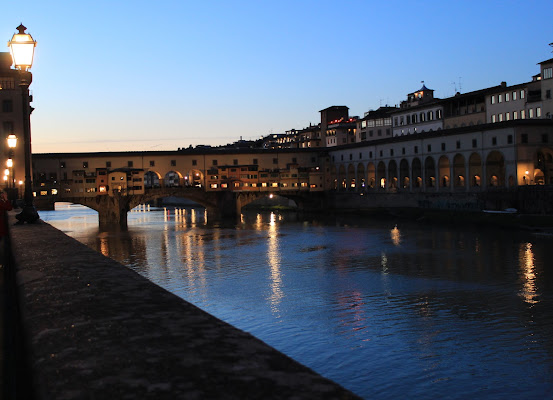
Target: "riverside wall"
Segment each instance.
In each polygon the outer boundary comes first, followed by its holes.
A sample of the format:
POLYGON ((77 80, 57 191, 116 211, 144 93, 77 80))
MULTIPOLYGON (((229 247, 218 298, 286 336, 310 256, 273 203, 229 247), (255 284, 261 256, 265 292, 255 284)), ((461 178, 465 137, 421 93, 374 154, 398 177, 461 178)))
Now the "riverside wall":
POLYGON ((27 368, 22 368, 18 380, 26 386, 25 393, 39 399, 350 399, 358 398, 343 388, 277 351, 256 338, 223 322, 161 288, 129 269, 85 246, 45 223, 15 225, 14 212, 10 212, 9 219, 11 257, 8 265, 13 281, 5 284, 13 285, 18 301, 20 328, 19 334, 24 350, 20 356, 27 368))

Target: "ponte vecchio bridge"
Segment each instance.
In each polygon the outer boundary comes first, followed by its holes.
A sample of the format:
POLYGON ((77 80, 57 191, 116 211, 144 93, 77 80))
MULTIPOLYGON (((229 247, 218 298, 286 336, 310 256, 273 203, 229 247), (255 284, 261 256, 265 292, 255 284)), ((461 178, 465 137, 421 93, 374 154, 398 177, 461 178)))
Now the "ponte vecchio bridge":
POLYGON ((187 198, 204 206, 210 215, 218 217, 238 216, 242 207, 264 196, 275 194, 294 199, 300 208, 307 202, 311 205, 320 202, 321 194, 331 184, 326 174, 328 157, 318 151, 293 149, 283 150, 242 150, 230 149, 199 150, 188 149, 179 151, 86 153, 33 154, 33 184, 36 195, 35 200, 38 207, 52 208, 55 202, 69 202, 84 205, 98 211, 100 225, 116 225, 127 227, 127 212, 138 205, 160 198, 172 196, 187 198))

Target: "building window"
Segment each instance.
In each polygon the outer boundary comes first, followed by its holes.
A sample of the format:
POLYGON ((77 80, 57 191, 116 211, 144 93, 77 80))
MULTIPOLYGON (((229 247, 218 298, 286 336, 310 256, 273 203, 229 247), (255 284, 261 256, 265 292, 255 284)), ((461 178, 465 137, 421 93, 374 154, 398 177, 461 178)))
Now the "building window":
POLYGON ((12 121, 4 121, 3 124, 3 128, 4 134, 8 135, 9 134, 13 134, 14 132, 14 125, 12 121))
POLYGON ((278 163, 278 158, 273 158, 273 164, 277 165, 278 163))
POLYGON ((498 103, 502 103, 502 94, 498 94, 497 98, 498 102, 498 103))
POLYGON ((528 114, 529 118, 534 118, 534 109, 530 108, 528 111, 528 114))
POLYGON ((417 154, 418 154, 418 146, 414 146, 414 153, 417 154))
POLYGON ((297 163, 297 158, 295 157, 292 158, 292 163, 297 163))
POLYGON ((491 97, 491 104, 495 104, 495 97, 493 94, 491 97))
POLYGON ((510 101, 510 93, 505 93, 505 100, 506 102, 510 101))
POLYGON ((389 136, 391 135, 391 131, 388 127, 386 130, 386 135, 389 136))
POLYGON ((525 97, 525 92, 526 91, 522 90, 520 92, 520 99, 524 99, 525 97))
POLYGON ((373 155, 371 150, 369 153, 369 158, 371 158, 372 160, 373 155))
POLYGON ((406 154, 406 150, 404 146, 402 149, 402 155, 405 155, 406 154))
POLYGON ((238 165, 238 159, 233 159, 233 165, 238 165))
POLYGON ((503 114, 501 113, 499 114, 498 115, 498 121, 501 122, 503 121, 503 114))
POLYGON ((2 101, 2 112, 6 112, 5 113, 9 112, 13 112, 13 104, 12 100, 8 99, 2 101))
POLYGON ((524 144, 528 143, 528 134, 521 134, 521 143, 525 143, 524 144))
POLYGON ((192 160, 192 165, 195 166, 197 165, 197 160, 192 160))
POLYGON ((345 160, 344 159, 343 153, 341 156, 341 161, 345 160))
POLYGON ((89 167, 89 163, 86 161, 84 161, 83 164, 83 168, 85 168, 85 169, 89 167))
POLYGON ((550 142, 548 140, 548 134, 543 134, 542 133, 541 138, 542 143, 546 143, 550 142))
POLYGON ((373 135, 373 130, 369 130, 369 136, 372 137, 373 135))
POLYGON ((543 73, 543 79, 549 79, 553 77, 553 67, 548 67, 550 68, 544 68, 543 73))
POLYGON ((546 99, 551 99, 551 90, 549 89, 547 90, 546 91, 546 96, 545 94, 546 99))
POLYGON ((512 144, 513 142, 513 135, 508 135, 507 140, 508 144, 512 144))
POLYGON ((106 168, 111 168, 111 161, 106 161, 106 168))
POLYGON ((60 164, 60 168, 66 168, 66 163, 65 161, 61 161, 60 164))
POLYGON ((436 117, 437 119, 441 119, 442 117, 442 111, 443 110, 440 109, 436 110, 436 117))
POLYGON ((492 137, 492 145, 497 145, 497 137, 492 137))
POLYGON ((517 98, 517 93, 518 92, 514 91, 512 93, 512 99, 514 102, 517 98))
POLYGON ((383 152, 381 149, 379 153, 380 155, 381 158, 383 156, 383 152))
POLYGON ((359 155, 359 159, 362 159, 362 154, 360 151, 359 155))
POLYGON ((494 123, 496 122, 496 115, 495 114, 491 116, 491 122, 494 123))
POLYGON ((444 151, 446 150, 446 144, 445 143, 441 143, 441 150, 444 151))
POLYGON ((390 156, 394 156, 394 150, 392 149, 390 149, 390 156))
POLYGON ((128 167, 132 168, 133 166, 133 161, 128 161, 128 167))
POLYGON ((176 160, 171 160, 170 163, 171 166, 176 166, 176 160))
POLYGON ((537 107, 536 110, 536 116, 537 118, 541 118, 541 107, 537 107))
POLYGON ((526 110, 521 110, 520 113, 520 117, 521 119, 525 119, 526 116, 525 111, 526 110))
POLYGON ((514 120, 518 119, 518 113, 517 111, 513 111, 513 118, 514 120))
POLYGON ((477 139, 472 139, 472 147, 475 148, 477 147, 477 139))
POLYGON ((215 159, 212 160, 212 165, 215 166, 219 165, 218 164, 218 161, 215 159))
POLYGON ((380 129, 379 128, 377 132, 378 136, 382 136, 382 130, 380 129))
POLYGON ((258 159, 253 158, 255 159, 253 159, 253 164, 256 165, 258 165, 258 159))
POLYGON ((150 166, 150 167, 154 167, 155 166, 155 162, 156 161, 152 160, 149 162, 150 166))
POLYGON ((458 139, 456 142, 456 149, 460 149, 461 147, 461 143, 458 139))
POLYGON ((510 120, 510 112, 506 112, 505 115, 505 120, 508 121, 510 120))
POLYGON ((427 147, 427 151, 430 152, 432 151, 430 143, 427 147))
POLYGON ((351 153, 349 155, 349 160, 352 160, 353 157, 351 153))

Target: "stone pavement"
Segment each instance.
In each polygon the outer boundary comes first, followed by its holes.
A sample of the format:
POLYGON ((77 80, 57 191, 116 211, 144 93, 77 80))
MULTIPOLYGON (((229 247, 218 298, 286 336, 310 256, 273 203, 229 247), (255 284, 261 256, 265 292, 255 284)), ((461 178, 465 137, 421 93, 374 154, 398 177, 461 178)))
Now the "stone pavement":
POLYGON ((353 399, 357 396, 277 351, 254 337, 223 322, 163 289, 127 268, 83 245, 47 224, 10 226, 11 239, 24 332, 29 346, 32 387, 37 398, 77 399, 353 399))

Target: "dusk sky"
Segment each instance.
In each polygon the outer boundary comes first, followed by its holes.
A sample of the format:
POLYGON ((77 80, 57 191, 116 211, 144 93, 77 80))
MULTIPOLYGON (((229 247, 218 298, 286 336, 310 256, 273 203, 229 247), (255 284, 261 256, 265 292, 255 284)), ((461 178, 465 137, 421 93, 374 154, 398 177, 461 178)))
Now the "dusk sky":
POLYGON ((467 92, 497 85, 504 80, 510 85, 529 81, 539 70, 537 63, 553 57, 549 43, 553 42, 553 4, 551 0, 527 1, 321 1, 150 1, 87 0, 63 1, 5 2, 2 6, 0 33, 5 45, 22 22, 37 42, 31 89, 33 95, 32 136, 34 153, 99 151, 170 150, 200 144, 219 145, 305 127, 320 122, 319 110, 334 105, 347 105, 352 116, 386 104, 395 105, 421 86, 421 80, 440 97, 450 97, 457 91, 467 92))

